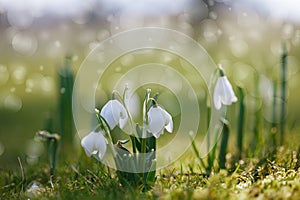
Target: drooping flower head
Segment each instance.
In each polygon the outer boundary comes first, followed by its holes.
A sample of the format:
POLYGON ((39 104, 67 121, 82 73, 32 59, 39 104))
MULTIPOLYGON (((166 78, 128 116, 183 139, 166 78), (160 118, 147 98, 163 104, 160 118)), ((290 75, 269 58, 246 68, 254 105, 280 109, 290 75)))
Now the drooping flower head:
POLYGON ((148 112, 148 126, 149 130, 155 138, 157 138, 162 134, 163 134, 165 128, 170 134, 173 130, 173 125, 172 116, 165 110, 159 106, 155 105, 150 108, 148 112))
POLYGON ((103 131, 95 132, 94 131, 90 133, 81 140, 81 145, 84 149, 88 157, 92 156, 90 155, 95 155, 98 160, 102 160, 106 152, 107 146, 107 142, 104 136, 104 132, 103 131))
POLYGON ((106 121, 111 129, 115 128, 116 125, 119 125, 121 129, 122 128, 124 127, 128 119, 128 116, 125 108, 118 100, 114 99, 107 102, 103 107, 100 114, 106 121))
POLYGON ((215 107, 219 110, 220 109, 222 104, 227 105, 231 105, 232 103, 237 101, 237 98, 234 93, 232 86, 222 70, 221 66, 220 65, 219 70, 220 74, 215 87, 213 97, 215 107))

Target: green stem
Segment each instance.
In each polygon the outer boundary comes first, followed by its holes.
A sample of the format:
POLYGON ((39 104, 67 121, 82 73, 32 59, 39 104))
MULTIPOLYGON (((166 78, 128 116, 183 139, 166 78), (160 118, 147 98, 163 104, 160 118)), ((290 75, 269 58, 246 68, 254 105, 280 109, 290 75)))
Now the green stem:
POLYGON ((257 106, 257 110, 255 112, 254 118, 253 129, 252 129, 254 133, 253 138, 250 145, 250 149, 252 156, 254 152, 258 152, 257 151, 256 149, 260 140, 259 140, 261 132, 261 122, 262 110, 260 104, 260 100, 259 83, 259 76, 257 72, 254 77, 255 91, 255 105, 257 106))
POLYGON ((244 123, 245 113, 244 96, 244 92, 242 88, 240 87, 238 87, 239 104, 238 122, 237 125, 237 141, 238 155, 238 159, 242 159, 241 158, 243 147, 243 139, 244 123))
POLYGON ((281 122, 280 131, 280 145, 282 145, 284 141, 285 126, 286 120, 285 122, 286 110, 286 105, 285 107, 286 99, 286 89, 287 81, 286 77, 287 69, 287 54, 285 46, 284 45, 281 60, 281 101, 282 99, 281 107, 280 124, 281 122))
POLYGON ((130 138, 132 143, 133 153, 136 154, 136 144, 135 137, 130 135, 130 138))
POLYGON ((117 95, 117 96, 123 105, 126 111, 127 115, 129 118, 131 129, 134 136, 130 136, 131 141, 132 143, 133 153, 136 153, 136 145, 135 138, 133 137, 139 138, 135 128, 133 119, 125 103, 125 100, 128 88, 127 87, 124 89, 123 98, 118 91, 114 91, 112 92, 113 96, 117 95))
POLYGON ((147 125, 147 108, 148 98, 149 100, 151 90, 149 89, 147 89, 145 99, 143 105, 143 119, 142 136, 142 153, 146 153, 146 141, 147 133, 146 129, 147 125))
POLYGON ((145 159, 146 153, 147 131, 146 129, 147 125, 147 106, 148 100, 150 96, 151 90, 149 89, 147 89, 143 105, 143 121, 141 145, 141 154, 142 152, 141 158, 141 162, 143 171, 143 181, 145 186, 146 184, 146 173, 144 173, 145 171, 145 159))
MULTIPOLYGON (((211 115, 211 107, 208 103, 207 105, 207 114, 206 118, 207 116, 206 123, 207 121, 206 128, 207 126, 207 131, 209 131, 209 127, 211 115)), ((207 147, 208 149, 206 150, 209 150, 210 140, 210 135, 209 134, 207 135, 208 139, 207 141, 208 141, 207 147)))
POLYGON ((192 142, 192 147, 197 157, 200 162, 200 163, 205 170, 207 169, 207 167, 200 155, 199 150, 198 150, 194 140, 191 136, 190 138, 192 142))
POLYGON ((51 150, 52 156, 51 156, 52 158, 51 167, 50 171, 52 177, 53 175, 54 177, 56 168, 57 157, 57 153, 58 141, 56 139, 52 139, 50 142, 52 143, 52 152, 51 150))
POLYGON ((116 158, 117 154, 117 153, 114 147, 112 138, 110 133, 111 133, 110 127, 109 126, 107 122, 100 114, 99 110, 97 109, 95 109, 97 118, 98 118, 99 125, 102 130, 104 130, 109 140, 109 142, 114 158, 116 158))
POLYGON ((74 128, 72 110, 72 94, 74 81, 74 77, 71 69, 72 63, 71 59, 68 57, 66 57, 64 65, 59 69, 58 76, 60 84, 59 87, 59 92, 60 90, 59 97, 58 109, 59 125, 59 133, 61 134, 62 138, 62 145, 64 152, 69 152, 67 151, 72 150, 73 146, 74 128))
POLYGON ((228 144, 229 132, 229 128, 228 123, 225 119, 223 122, 222 137, 220 146, 219 159, 219 165, 220 169, 225 169, 226 167, 226 151, 228 144))
POLYGON ((277 107, 276 109, 277 105, 277 83, 275 80, 273 83, 273 94, 272 111, 272 116, 271 133, 272 144, 275 148, 276 146, 276 142, 277 144, 276 140, 277 126, 276 121, 277 111, 276 113, 277 107))
MULTIPOLYGON (((207 135, 207 152, 211 151, 210 150, 210 142, 211 144, 210 138, 210 134, 209 127, 211 115, 211 106, 209 101, 207 99, 207 114, 206 118, 207 117, 206 121, 207 123, 206 125, 208 134, 207 135)), ((206 172, 209 167, 211 162, 212 157, 211 159, 211 153, 208 153, 207 158, 208 168, 206 168, 206 172)))

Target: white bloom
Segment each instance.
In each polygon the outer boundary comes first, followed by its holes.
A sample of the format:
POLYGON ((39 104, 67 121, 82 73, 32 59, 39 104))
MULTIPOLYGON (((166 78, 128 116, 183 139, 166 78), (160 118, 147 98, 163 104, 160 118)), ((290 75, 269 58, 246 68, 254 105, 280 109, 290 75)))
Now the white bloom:
POLYGON ((103 137, 104 132, 100 131, 101 132, 92 132, 90 133, 81 140, 81 145, 84 149, 88 157, 92 156, 90 155, 95 155, 98 160, 102 160, 106 152, 107 146, 107 142, 104 136, 103 137))
POLYGON ((127 121, 128 117, 125 107, 117 100, 111 100, 107 102, 103 107, 100 114, 106 121, 111 129, 112 129, 117 125, 119 124, 120 128, 123 128, 127 121))
POLYGON ((235 95, 231 85, 226 76, 220 76, 217 81, 214 92, 213 97, 215 107, 219 110, 221 108, 221 104, 227 105, 231 105, 232 103, 237 101, 237 97, 235 95))
POLYGON ((148 124, 149 130, 153 135, 156 139, 157 138, 162 134, 163 134, 164 128, 169 132, 171 133, 173 130, 173 125, 172 116, 166 111, 159 106, 154 106, 150 108, 148 112, 148 124))

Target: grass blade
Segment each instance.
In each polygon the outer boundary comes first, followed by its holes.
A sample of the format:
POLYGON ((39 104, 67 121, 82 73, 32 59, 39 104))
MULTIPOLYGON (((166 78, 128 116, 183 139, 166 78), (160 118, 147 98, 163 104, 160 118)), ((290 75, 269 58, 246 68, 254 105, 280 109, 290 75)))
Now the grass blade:
POLYGON ((286 48, 287 47, 283 46, 283 50, 281 60, 281 98, 282 102, 281 104, 280 123, 280 145, 282 145, 284 141, 285 127, 286 119, 285 121, 286 111, 286 106, 285 104, 287 99, 286 98, 286 94, 287 80, 286 76, 287 72, 287 55, 286 48))
POLYGON ((226 167, 226 150, 228 145, 229 133, 230 129, 229 131, 229 125, 227 120, 223 120, 222 138, 221 141, 219 155, 219 165, 220 169, 225 169, 226 167))
POLYGON ((238 159, 241 159, 243 148, 243 143, 244 125, 245 112, 244 97, 244 92, 242 88, 240 87, 238 87, 239 104, 239 110, 238 117, 237 122, 238 120, 237 127, 237 143, 238 155, 238 159))

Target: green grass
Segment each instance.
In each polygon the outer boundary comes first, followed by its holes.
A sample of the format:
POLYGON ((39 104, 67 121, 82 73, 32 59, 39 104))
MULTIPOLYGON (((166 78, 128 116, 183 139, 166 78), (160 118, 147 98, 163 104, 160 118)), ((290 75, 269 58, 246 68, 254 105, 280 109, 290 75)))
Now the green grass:
POLYGON ((137 189, 125 187, 119 184, 115 171, 101 164, 94 159, 83 156, 76 162, 62 163, 58 166, 56 176, 52 178, 52 184, 50 181, 50 173, 49 168, 46 163, 41 162, 37 165, 33 166, 22 166, 24 170, 23 177, 20 168, 14 171, 1 169, 0 174, 0 199, 106 199, 255 199, 259 198, 270 199, 298 199, 300 195, 300 157, 299 150, 293 150, 281 147, 274 152, 269 153, 259 159, 255 158, 244 159, 238 162, 234 162, 234 159, 227 153, 227 168, 218 172, 208 177, 202 174, 199 168, 199 163, 195 163, 195 156, 190 156, 181 162, 181 167, 178 167, 178 162, 156 173, 157 180, 152 190, 142 193, 137 189), (39 187, 33 191, 29 189, 33 182, 38 182, 39 187))

